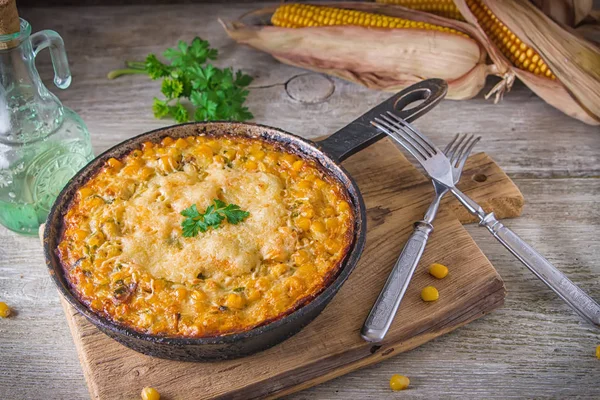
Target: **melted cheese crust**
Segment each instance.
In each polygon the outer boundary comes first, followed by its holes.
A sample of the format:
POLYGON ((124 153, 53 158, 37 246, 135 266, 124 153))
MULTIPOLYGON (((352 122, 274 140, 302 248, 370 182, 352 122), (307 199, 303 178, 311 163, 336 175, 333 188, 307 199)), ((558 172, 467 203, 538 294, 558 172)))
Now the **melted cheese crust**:
POLYGON ((66 276, 80 299, 96 312, 140 332, 172 336, 203 337, 244 331, 273 320, 293 311, 317 295, 336 274, 350 246, 353 235, 354 218, 344 186, 320 170, 314 162, 283 151, 275 145, 259 139, 243 137, 215 137, 197 136, 177 139, 166 137, 159 143, 147 142, 120 160, 110 158, 96 175, 80 188, 65 216, 63 236, 58 251, 66 276), (237 225, 222 223, 219 228, 201 232, 195 237, 182 237, 181 223, 185 218, 179 213, 194 204, 201 213, 217 198, 227 203, 236 204, 249 213, 249 217, 237 225))

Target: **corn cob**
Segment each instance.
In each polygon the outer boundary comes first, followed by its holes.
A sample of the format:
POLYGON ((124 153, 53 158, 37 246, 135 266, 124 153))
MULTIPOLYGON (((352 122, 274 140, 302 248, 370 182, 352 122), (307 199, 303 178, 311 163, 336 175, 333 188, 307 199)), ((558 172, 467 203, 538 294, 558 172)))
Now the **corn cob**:
POLYGON ((539 76, 544 76, 551 79, 557 79, 537 52, 521 41, 507 26, 503 24, 481 0, 467 0, 466 3, 469 8, 486 34, 502 52, 516 67, 539 76))
POLYGON ((289 28, 315 27, 340 25, 338 26, 345 26, 350 25, 374 28, 395 29, 417 29, 432 30, 466 36, 469 36, 454 29, 429 23, 367 12, 323 6, 318 6, 306 4, 285 4, 278 7, 271 19, 271 23, 275 26, 289 28))
POLYGON ((426 12, 447 18, 464 21, 464 19, 456 6, 452 0, 376 0, 377 3, 390 4, 402 6, 414 10, 426 12))

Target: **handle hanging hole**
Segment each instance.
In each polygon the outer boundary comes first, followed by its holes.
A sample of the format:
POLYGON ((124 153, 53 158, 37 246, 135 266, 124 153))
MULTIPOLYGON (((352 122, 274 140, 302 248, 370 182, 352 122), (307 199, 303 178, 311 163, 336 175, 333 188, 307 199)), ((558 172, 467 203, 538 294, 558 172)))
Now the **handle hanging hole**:
POLYGON ((477 174, 472 177, 473 182, 474 181, 480 183, 484 182, 487 180, 487 176, 483 174, 477 174))

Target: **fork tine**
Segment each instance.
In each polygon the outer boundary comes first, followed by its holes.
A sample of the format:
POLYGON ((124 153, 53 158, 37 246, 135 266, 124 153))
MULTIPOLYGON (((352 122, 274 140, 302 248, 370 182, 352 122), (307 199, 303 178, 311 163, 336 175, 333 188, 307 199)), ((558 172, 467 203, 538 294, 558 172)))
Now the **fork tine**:
POLYGON ((427 159, 427 156, 423 155, 422 153, 403 137, 393 128, 379 118, 374 118, 374 121, 370 121, 371 124, 384 132, 389 135, 397 139, 397 142, 401 145, 418 160, 423 161, 427 159))
POLYGON ((453 167, 457 167, 464 150, 466 149, 470 141, 474 139, 474 135, 470 134, 472 135, 465 135, 466 139, 457 150, 457 151, 454 156, 451 160, 451 164, 453 167))
POLYGON ((452 165, 452 159, 454 156, 456 152, 460 147, 461 143, 465 140, 466 135, 458 134, 457 136, 458 140, 454 142, 452 147, 448 153, 445 153, 452 165))
POLYGON ((400 118, 393 113, 387 110, 387 114, 394 118, 398 123, 407 128, 412 132, 411 136, 419 139, 423 143, 427 145, 431 150, 432 154, 437 154, 438 152, 437 148, 430 140, 425 137, 405 121, 400 118))
POLYGON ((470 142, 465 143, 466 148, 462 149, 461 148, 461 153, 458 158, 460 158, 459 159, 457 167, 461 171, 464 166, 464 165, 472 150, 477 143, 481 138, 480 136, 475 137, 472 135, 470 139, 470 142))
POLYGON ((410 132, 407 132, 406 128, 393 120, 389 117, 384 114, 381 114, 380 117, 395 129, 400 131, 405 140, 409 141, 415 148, 419 149, 421 154, 422 154, 427 158, 432 156, 436 153, 431 152, 428 148, 421 143, 410 135, 410 132))
POLYGON ((443 152, 448 156, 448 152, 459 136, 459 134, 456 134, 454 138, 450 141, 446 147, 443 152))
POLYGON ((457 157, 460 153, 461 146, 463 146, 465 142, 465 139, 468 143, 468 135, 466 134, 461 134, 459 139, 455 144, 448 155, 446 156, 449 158, 451 165, 455 166, 457 158, 457 157))

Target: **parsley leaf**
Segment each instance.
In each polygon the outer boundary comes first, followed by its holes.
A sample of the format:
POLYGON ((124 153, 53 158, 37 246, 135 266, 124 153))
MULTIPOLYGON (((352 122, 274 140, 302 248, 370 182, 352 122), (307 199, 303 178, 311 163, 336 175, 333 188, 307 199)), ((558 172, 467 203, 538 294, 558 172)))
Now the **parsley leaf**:
POLYGON ((144 62, 126 61, 127 69, 111 71, 108 75, 110 80, 125 74, 136 74, 145 73, 153 80, 162 79, 161 92, 165 96, 164 100, 154 98, 152 108, 155 118, 173 117, 179 123, 187 122, 191 118, 197 121, 225 120, 230 121, 243 121, 254 118, 252 114, 244 104, 249 93, 246 89, 254 79, 240 71, 235 71, 231 68, 220 69, 208 62, 217 58, 218 51, 210 46, 208 42, 196 36, 190 44, 180 40, 176 47, 167 49, 163 54, 167 62, 161 62, 155 54, 149 54, 144 62))
POLYGON ((241 222, 249 216, 249 212, 240 209, 238 205, 232 204, 228 204, 218 199, 213 199, 213 204, 207 207, 204 213, 200 213, 197 208, 196 203, 181 212, 182 216, 186 217, 181 224, 182 228, 182 233, 184 237, 194 237, 200 232, 206 232, 209 228, 218 229, 221 225, 222 221, 226 219, 228 223, 235 225, 241 222))
POLYGON ((157 119, 163 118, 165 116, 169 114, 169 106, 168 106, 166 101, 163 101, 155 97, 154 99, 152 108, 154 115, 157 119))

